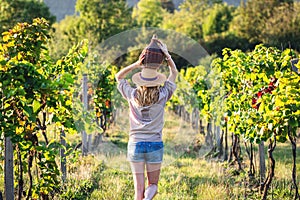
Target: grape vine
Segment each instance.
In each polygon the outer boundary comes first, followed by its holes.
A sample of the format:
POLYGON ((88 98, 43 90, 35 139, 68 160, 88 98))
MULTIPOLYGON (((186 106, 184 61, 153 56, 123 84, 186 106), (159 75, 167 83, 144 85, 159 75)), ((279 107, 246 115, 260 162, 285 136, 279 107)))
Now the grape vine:
POLYGON ((0 120, 1 124, 1 138, 6 137, 10 137, 13 143, 15 156, 15 184, 17 187, 17 198, 35 199, 39 198, 48 199, 53 195, 60 190, 60 173, 56 158, 60 145, 58 141, 49 138, 50 127, 53 123, 58 131, 64 131, 68 133, 74 133, 74 123, 71 112, 73 86, 76 75, 87 53, 87 43, 84 41, 70 50, 69 54, 60 59, 55 63, 50 59, 46 45, 49 38, 49 25, 45 19, 34 19, 33 24, 25 23, 19 23, 12 29, 3 33, 3 41, 0 45, 0 70, 1 102, 0 120))
MULTIPOLYGON (((214 59, 212 63, 212 69, 213 75, 202 73, 201 66, 187 69, 181 73, 185 75, 185 79, 189 82, 193 90, 197 97, 198 103, 197 107, 201 113, 205 113, 215 121, 219 121, 223 128, 234 134, 233 139, 233 144, 238 145, 241 140, 253 144, 258 144, 264 141, 269 143, 268 157, 271 164, 269 169, 267 178, 264 181, 262 189, 263 194, 261 199, 266 199, 268 190, 275 172, 275 161, 272 154, 276 146, 276 142, 285 142, 290 138, 291 144, 295 143, 297 130, 300 126, 300 76, 293 69, 290 61, 297 56, 295 52, 289 49, 282 51, 273 47, 267 47, 263 45, 257 45, 255 49, 251 52, 246 53, 239 50, 223 49, 223 57, 214 59), (218 83, 219 90, 217 90, 209 79, 209 76, 215 76, 214 83, 218 83)), ((241 170, 241 164, 236 153, 236 159, 241 170)), ((179 91, 183 90, 180 83, 179 85, 179 91)), ((240 149, 235 145, 233 149, 240 149)), ((296 189, 296 196, 298 196, 298 190, 296 189)), ((294 179, 295 187, 296 183, 294 179)))

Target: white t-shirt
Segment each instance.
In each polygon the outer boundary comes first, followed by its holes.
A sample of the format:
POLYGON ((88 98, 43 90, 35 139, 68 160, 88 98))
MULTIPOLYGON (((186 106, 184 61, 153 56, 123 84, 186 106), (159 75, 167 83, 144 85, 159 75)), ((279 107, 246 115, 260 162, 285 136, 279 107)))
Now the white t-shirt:
POLYGON ((167 101, 170 99, 176 88, 176 84, 167 80, 163 86, 159 88, 159 98, 156 103, 149 106, 141 107, 136 103, 135 98, 136 88, 131 87, 127 80, 121 79, 118 84, 118 89, 124 98, 128 101, 129 105, 129 116, 130 126, 129 141, 135 142, 146 141, 156 142, 157 141, 162 141, 162 131, 164 124, 164 109, 167 101))

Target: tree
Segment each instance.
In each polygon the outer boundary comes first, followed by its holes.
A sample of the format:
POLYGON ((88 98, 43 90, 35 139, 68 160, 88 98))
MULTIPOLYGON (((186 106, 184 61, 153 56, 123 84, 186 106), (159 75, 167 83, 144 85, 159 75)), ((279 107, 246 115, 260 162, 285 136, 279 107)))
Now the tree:
POLYGON ((265 27, 262 31, 263 38, 261 38, 262 42, 271 46, 275 46, 279 48, 289 48, 290 46, 294 49, 300 50, 300 45, 297 43, 300 39, 300 2, 295 2, 294 4, 290 4, 286 3, 280 5, 273 10, 273 16, 269 18, 266 22, 265 27))
POLYGON ((201 4, 199 0, 192 0, 188 1, 184 1, 181 5, 179 11, 175 10, 174 14, 168 13, 165 14, 161 26, 164 29, 171 29, 186 35, 198 41, 203 38, 202 29, 202 24, 204 17, 203 13, 205 8, 206 4, 201 4))
POLYGON ((51 45, 53 48, 51 55, 54 55, 56 59, 65 54, 67 49, 71 46, 75 44, 83 39, 89 39, 89 49, 93 48, 108 38, 119 33, 128 29, 131 25, 131 17, 130 10, 127 6, 125 0, 113 0, 109 1, 103 0, 78 0, 76 4, 76 10, 79 15, 70 16, 66 18, 59 23, 54 25, 55 31, 52 35, 54 37, 51 45))
POLYGON ((88 37, 91 41, 91 45, 94 46, 106 39, 127 29, 131 26, 131 22, 130 9, 126 6, 126 1, 122 0, 112 0, 108 1, 104 0, 78 0, 76 4, 76 10, 79 14, 82 21, 80 19, 80 27, 76 27, 81 29, 83 35, 79 35, 82 37, 88 37))
POLYGON ((234 49, 239 48, 245 50, 244 46, 249 47, 246 45, 248 42, 241 38, 239 38, 233 34, 229 32, 229 26, 233 18, 233 13, 236 8, 232 6, 228 6, 227 4, 223 3, 213 4, 215 5, 206 10, 207 15, 204 20, 203 25, 203 29, 204 45, 209 53, 216 53, 221 56, 223 48, 230 48, 234 49))
POLYGON ((66 54, 70 48, 80 40, 84 34, 82 29, 80 25, 83 23, 80 17, 78 16, 66 16, 65 18, 58 23, 53 24, 51 33, 50 34, 52 38, 52 40, 50 40, 48 44, 51 57, 55 60, 66 54))
POLYGON ((135 21, 138 26, 145 27, 156 27, 160 25, 163 19, 163 14, 167 12, 165 11, 167 10, 163 9, 162 4, 160 0, 140 0, 137 5, 133 8, 132 17, 135 21))
POLYGON ((21 22, 26 22, 30 23, 33 19, 38 17, 42 17, 48 20, 50 24, 54 23, 56 19, 55 16, 51 15, 51 14, 48 7, 47 7, 45 3, 37 0, 2 0, 0 3, 1 12, 0 13, 0 33, 1 33, 13 27, 16 23, 21 22))
POLYGON ((232 21, 230 30, 235 33, 239 37, 246 38, 249 42, 255 44, 259 43, 263 43, 277 46, 282 48, 281 45, 283 43, 287 43, 287 40, 294 40, 293 36, 295 36, 295 31, 299 33, 299 26, 297 20, 299 15, 296 8, 294 10, 294 4, 299 4, 290 0, 282 1, 277 0, 265 1, 254 0, 250 0, 245 3, 241 5, 237 10, 236 15, 232 21))
POLYGON ((235 49, 240 49, 244 51, 246 51, 250 49, 253 49, 254 47, 253 45, 249 43, 249 41, 245 38, 240 37, 229 31, 225 31, 227 32, 212 35, 210 36, 206 36, 204 42, 205 42, 204 45, 209 53, 211 54, 215 53, 221 57, 222 55, 222 49, 226 48, 235 49))
POLYGON ((226 31, 229 29, 229 25, 233 17, 232 15, 234 8, 233 6, 229 6, 226 4, 215 4, 205 12, 208 14, 203 23, 203 35, 206 36, 212 35, 217 33, 221 33, 226 31))
POLYGON ((222 2, 223 1, 215 0, 186 0, 180 5, 179 10, 174 12, 173 14, 169 13, 165 13, 161 27, 164 29, 171 29, 181 33, 185 34, 194 39, 198 41, 202 40, 203 38, 203 26, 204 20, 206 17, 206 10, 215 4, 222 2))

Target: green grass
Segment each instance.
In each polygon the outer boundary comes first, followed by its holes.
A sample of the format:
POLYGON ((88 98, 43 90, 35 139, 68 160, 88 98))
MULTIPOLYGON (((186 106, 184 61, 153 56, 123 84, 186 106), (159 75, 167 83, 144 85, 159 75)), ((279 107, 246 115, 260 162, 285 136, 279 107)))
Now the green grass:
MULTIPOLYGON (((156 199, 173 200, 179 200, 201 199, 206 200, 225 199, 261 199, 256 188, 249 189, 248 185, 249 181, 245 173, 237 176, 231 175, 230 170, 226 170, 223 163, 214 161, 208 161, 201 158, 191 158, 186 155, 178 159, 172 163, 162 168, 159 184, 159 192, 156 199)), ((95 189, 91 194, 90 199, 100 200, 105 199, 110 200, 114 199, 118 200, 127 199, 132 199, 134 194, 132 177, 130 172, 111 168, 107 168, 103 173, 99 182, 99 188, 95 189)), ((291 174, 288 169, 292 166, 284 164, 280 159, 277 159, 276 174, 271 187, 268 199, 292 199, 294 191, 291 191, 291 174)), ((289 147, 286 145, 278 145, 278 152, 274 155, 280 157, 281 153, 285 153, 284 149, 289 147)), ((298 180, 300 178, 298 174, 298 180)))
MULTIPOLYGON (((236 166, 231 166, 215 158, 205 158, 206 153, 211 150, 204 145, 204 140, 203 135, 196 134, 189 125, 179 119, 173 114, 167 113, 163 137, 165 144, 165 149, 164 160, 159 183, 159 191, 155 199, 170 200, 213 200, 260 199, 260 195, 258 191, 258 154, 255 150, 256 166, 256 176, 254 180, 249 180, 247 175, 248 163, 245 151, 243 149, 243 161, 244 171, 236 174, 236 166)), ((61 193, 56 195, 55 200, 61 199, 92 200, 133 200, 134 190, 132 176, 130 170, 129 164, 126 160, 126 149, 128 138, 128 128, 125 124, 124 119, 119 118, 122 122, 111 127, 103 141, 93 153, 85 157, 69 157, 68 164, 68 179, 61 193)), ((278 144, 274 152, 274 157, 276 161, 275 175, 269 192, 268 199, 277 199, 282 200, 287 199, 293 199, 294 192, 293 188, 291 175, 292 171, 292 160, 291 145, 287 142, 284 144, 278 144)), ((300 150, 298 147, 297 152, 297 175, 298 185, 300 185, 300 150)), ((68 139, 73 144, 77 144, 80 137, 72 134, 68 139)), ((3 175, 0 175, 0 189, 4 191, 3 175)), ((299 148, 300 143, 296 144, 299 148)))
MULTIPOLYGON (((216 159, 205 159, 204 156, 210 149, 204 145, 204 139, 202 135, 198 135, 185 123, 172 114, 167 114, 163 136, 165 144, 165 151, 164 160, 159 183, 159 192, 155 199, 172 200, 191 200, 196 199, 211 200, 220 199, 224 200, 239 199, 260 199, 260 195, 258 191, 258 153, 256 152, 256 180, 249 180, 247 173, 247 160, 245 152, 243 153, 244 161, 244 171, 236 175, 236 168, 216 159), (198 148, 193 150, 196 140, 198 148)), ((101 173, 101 177, 95 188, 87 199, 94 200, 122 200, 133 199, 134 189, 131 172, 125 155, 126 151, 124 151, 119 154, 113 154, 109 157, 99 154, 95 154, 96 160, 104 160, 105 169, 101 173)), ((268 199, 293 199, 293 194, 291 176, 292 166, 291 147, 288 142, 284 144, 278 144, 274 153, 276 163, 275 176, 269 191, 268 199)), ((115 127, 108 132, 111 142, 117 146, 107 147, 103 146, 102 149, 108 149, 113 152, 113 148, 125 150, 128 138, 126 129, 115 127)), ((298 164, 297 169, 298 174, 297 179, 299 184, 299 178, 300 167, 298 164)), ((298 155, 296 163, 300 163, 300 158, 298 155)), ((300 154, 299 148, 297 154, 300 154)))

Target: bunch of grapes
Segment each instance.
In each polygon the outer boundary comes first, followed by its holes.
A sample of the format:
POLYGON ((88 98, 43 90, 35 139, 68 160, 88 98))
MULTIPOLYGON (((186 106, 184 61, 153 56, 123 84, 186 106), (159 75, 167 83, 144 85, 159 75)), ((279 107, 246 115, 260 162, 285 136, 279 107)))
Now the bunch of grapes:
POLYGON ((276 87, 276 83, 278 79, 276 78, 272 78, 272 79, 268 86, 262 89, 256 94, 255 93, 255 97, 252 98, 252 107, 256 109, 257 110, 258 110, 261 103, 262 102, 257 103, 258 99, 260 99, 263 95, 267 93, 272 94, 272 92, 276 87))

